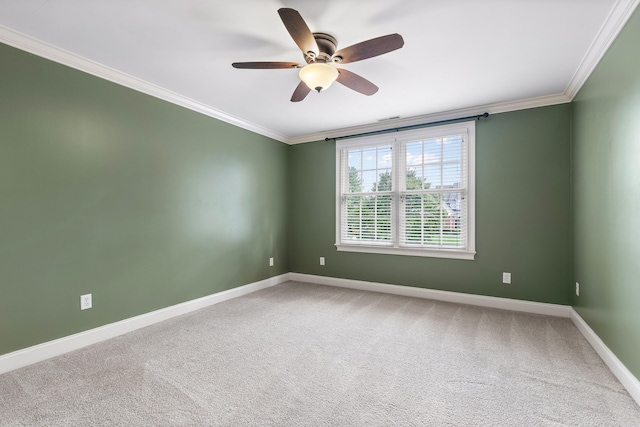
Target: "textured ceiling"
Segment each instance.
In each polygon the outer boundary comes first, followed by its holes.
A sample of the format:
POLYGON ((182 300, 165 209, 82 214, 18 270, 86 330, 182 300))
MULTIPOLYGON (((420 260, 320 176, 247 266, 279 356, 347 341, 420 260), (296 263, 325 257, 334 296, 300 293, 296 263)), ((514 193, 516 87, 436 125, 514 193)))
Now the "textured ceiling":
POLYGON ((378 120, 398 116, 396 123, 406 123, 416 117, 476 107, 511 104, 538 98, 540 103, 568 102, 637 4, 637 0, 400 0, 324 0, 237 0, 231 1, 171 0, 1 0, 0 5, 0 41, 56 58, 55 47, 108 67, 109 73, 123 73, 133 79, 129 85, 145 91, 140 82, 150 83, 148 92, 167 92, 165 98, 290 143, 316 138, 336 129, 360 129, 379 126, 378 120), (338 39, 338 48, 390 33, 400 33, 406 42, 403 48, 385 55, 342 66, 376 83, 381 89, 369 98, 338 84, 319 94, 312 92, 301 104, 288 101, 298 82, 297 70, 240 70, 230 67, 236 61, 303 61, 302 55, 284 27, 276 11, 283 6, 298 9, 312 31, 330 33, 338 39))

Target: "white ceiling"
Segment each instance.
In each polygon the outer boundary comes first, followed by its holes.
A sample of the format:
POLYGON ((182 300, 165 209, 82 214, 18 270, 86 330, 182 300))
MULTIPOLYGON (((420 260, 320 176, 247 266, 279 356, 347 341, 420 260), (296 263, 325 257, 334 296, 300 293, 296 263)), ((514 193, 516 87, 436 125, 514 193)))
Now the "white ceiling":
POLYGON ((336 132, 379 128, 463 111, 492 112, 570 101, 639 2, 636 0, 325 0, 0 0, 0 42, 10 44, 289 143, 313 140, 336 132), (337 37, 339 49, 368 39, 397 32, 406 40, 403 49, 363 61, 341 66, 378 84, 380 91, 369 98, 338 84, 319 94, 313 92, 300 104, 288 101, 298 82, 297 70, 244 70, 231 68, 231 62, 258 61, 303 61, 302 55, 284 27, 276 10, 287 6, 299 11, 312 31, 329 33, 337 37), (379 119, 400 116, 399 120, 378 123, 379 119))

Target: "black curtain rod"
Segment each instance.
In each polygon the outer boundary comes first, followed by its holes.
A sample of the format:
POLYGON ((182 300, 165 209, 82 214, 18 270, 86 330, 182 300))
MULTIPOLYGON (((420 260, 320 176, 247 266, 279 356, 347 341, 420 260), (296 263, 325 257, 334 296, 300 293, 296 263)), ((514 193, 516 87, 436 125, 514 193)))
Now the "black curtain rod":
POLYGON ((441 124, 460 121, 472 119, 479 120, 482 118, 487 118, 489 115, 488 111, 484 113, 477 115, 456 118, 425 123, 400 127, 362 133, 330 138, 325 138, 325 141, 347 139, 352 138, 396 132, 407 130, 416 129, 433 125, 441 124))

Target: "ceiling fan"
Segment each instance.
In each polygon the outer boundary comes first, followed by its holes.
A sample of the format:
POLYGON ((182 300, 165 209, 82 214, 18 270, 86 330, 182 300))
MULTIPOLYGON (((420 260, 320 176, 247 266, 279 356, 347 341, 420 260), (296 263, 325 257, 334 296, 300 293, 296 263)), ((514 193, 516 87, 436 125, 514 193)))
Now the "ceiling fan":
POLYGON ((368 96, 372 95, 378 91, 378 87, 366 79, 352 72, 341 68, 337 68, 334 64, 344 64, 358 61, 381 55, 401 48, 404 44, 403 38, 398 34, 390 34, 361 42, 337 51, 337 40, 332 36, 325 33, 312 33, 298 11, 290 8, 280 8, 278 12, 287 30, 304 55, 306 66, 295 62, 236 62, 231 65, 235 68, 244 69, 300 69, 299 74, 301 81, 293 93, 291 101, 296 102, 302 101, 312 89, 319 92, 325 90, 335 81, 353 90, 368 96))

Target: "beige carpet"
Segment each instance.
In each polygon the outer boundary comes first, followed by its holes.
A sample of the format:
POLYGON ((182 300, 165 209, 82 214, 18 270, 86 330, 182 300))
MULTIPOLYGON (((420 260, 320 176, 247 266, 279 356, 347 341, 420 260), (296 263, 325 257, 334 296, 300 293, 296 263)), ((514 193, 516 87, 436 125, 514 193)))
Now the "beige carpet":
POLYGON ((0 426, 178 425, 275 426, 640 426, 640 409, 569 320, 367 292, 288 282, 0 376, 0 426))

